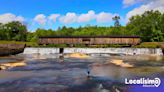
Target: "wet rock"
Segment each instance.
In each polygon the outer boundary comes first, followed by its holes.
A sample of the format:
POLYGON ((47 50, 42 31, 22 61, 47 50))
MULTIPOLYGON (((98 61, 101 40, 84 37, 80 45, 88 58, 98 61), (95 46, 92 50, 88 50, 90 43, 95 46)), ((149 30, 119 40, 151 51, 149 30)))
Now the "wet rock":
POLYGON ((134 66, 128 63, 123 62, 123 60, 111 60, 110 63, 123 67, 128 68, 134 67, 134 66))
POLYGON ((18 67, 26 66, 27 64, 24 62, 14 62, 10 63, 4 63, 0 64, 0 70, 4 70, 9 68, 18 67))
POLYGON ((23 52, 25 47, 25 44, 18 44, 12 43, 14 44, 0 44, 0 56, 6 56, 18 54, 23 52))
POLYGON ((68 54, 68 57, 77 58, 89 58, 89 56, 85 54, 81 53, 71 53, 73 54, 68 54))
POLYGON ((0 70, 5 70, 7 68, 5 66, 1 66, 0 64, 0 70))

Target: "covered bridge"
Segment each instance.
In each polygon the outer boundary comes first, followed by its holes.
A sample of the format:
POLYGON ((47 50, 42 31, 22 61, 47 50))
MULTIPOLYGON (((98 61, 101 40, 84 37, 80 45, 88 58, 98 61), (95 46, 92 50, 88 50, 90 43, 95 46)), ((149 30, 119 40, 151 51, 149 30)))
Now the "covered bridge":
POLYGON ((38 43, 43 45, 43 44, 47 45, 48 44, 66 44, 71 45, 78 44, 93 45, 98 45, 113 44, 120 44, 135 45, 139 44, 141 41, 140 37, 138 36, 46 36, 42 37, 39 37, 39 41, 38 43))

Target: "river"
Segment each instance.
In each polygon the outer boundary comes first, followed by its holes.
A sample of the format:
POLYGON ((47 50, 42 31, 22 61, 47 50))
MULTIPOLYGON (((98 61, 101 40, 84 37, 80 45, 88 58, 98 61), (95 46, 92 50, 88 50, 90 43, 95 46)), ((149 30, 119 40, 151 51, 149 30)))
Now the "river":
POLYGON ((164 78, 164 56, 158 56, 138 55, 134 56, 116 55, 98 55, 94 54, 87 58, 76 58, 65 55, 64 58, 57 58, 60 56, 57 54, 44 55, 34 54, 26 55, 22 54, 18 54, 20 55, 5 57, 0 57, 0 64, 7 62, 23 62, 27 64, 25 66, 17 67, 10 67, 4 70, 0 70, 0 92, 136 92, 130 85, 125 85, 125 78, 138 78, 147 77, 152 78, 159 77, 163 82, 164 78), (133 65, 133 67, 123 67, 110 62, 113 60, 122 60, 126 64, 133 65))

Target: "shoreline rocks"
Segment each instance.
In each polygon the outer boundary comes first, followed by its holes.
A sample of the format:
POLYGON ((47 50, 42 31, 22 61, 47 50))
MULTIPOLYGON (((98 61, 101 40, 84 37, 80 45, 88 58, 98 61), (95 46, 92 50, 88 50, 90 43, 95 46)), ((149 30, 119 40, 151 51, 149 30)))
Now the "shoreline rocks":
POLYGON ((25 44, 0 44, 0 56, 6 56, 18 54, 23 52, 25 47, 25 44))

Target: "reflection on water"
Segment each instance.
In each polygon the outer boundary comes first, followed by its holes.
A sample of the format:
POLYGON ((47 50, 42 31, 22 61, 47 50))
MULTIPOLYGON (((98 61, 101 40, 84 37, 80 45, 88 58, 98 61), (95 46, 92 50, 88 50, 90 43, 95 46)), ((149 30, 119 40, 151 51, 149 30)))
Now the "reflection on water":
MULTIPOLYGON (((164 78, 163 76, 164 72, 164 59, 161 55, 161 57, 151 56, 106 56, 108 55, 102 56, 92 56, 89 58, 82 59, 80 58, 73 58, 61 56, 56 54, 57 55, 23 55, 15 56, 15 58, 23 59, 27 66, 15 67, 0 71, 0 92, 127 92, 128 90, 128 86, 124 84, 124 79, 126 78, 141 77, 146 76, 153 77, 157 77, 164 78), (123 60, 123 62, 134 65, 134 67, 130 68, 121 67, 112 63, 109 62, 114 59, 119 59, 123 60), (92 78, 87 78, 88 72, 87 74, 88 70, 92 78)), ((0 61, 4 63, 4 62, 8 62, 13 61, 9 58, 1 58, 0 61)), ((20 63, 20 60, 16 61, 20 63)))
POLYGON ((103 65, 101 66, 93 66, 91 70, 92 75, 95 76, 100 76, 105 77, 103 76, 116 80, 120 80, 126 77, 130 76, 128 71, 127 70, 127 69, 116 66, 110 65, 103 65))
POLYGON ((17 59, 16 58, 6 57, 0 57, 0 63, 13 62, 17 61, 17 59))

